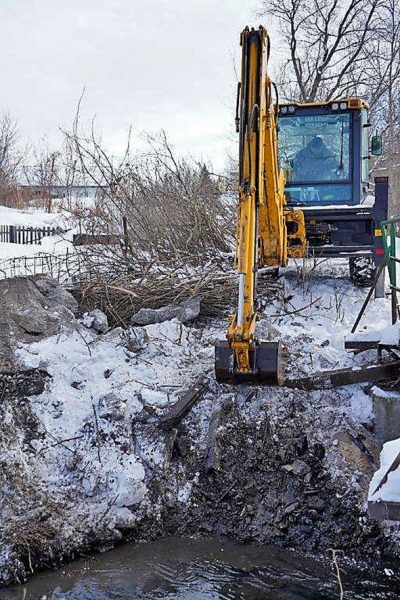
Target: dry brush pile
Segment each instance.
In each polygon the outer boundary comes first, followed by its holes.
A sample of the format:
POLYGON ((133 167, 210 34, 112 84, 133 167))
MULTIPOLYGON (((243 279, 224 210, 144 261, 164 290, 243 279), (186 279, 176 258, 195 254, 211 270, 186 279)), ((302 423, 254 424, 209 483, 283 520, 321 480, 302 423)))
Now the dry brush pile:
POLYGON ((125 327, 129 326, 131 317, 142 308, 156 309, 171 305, 184 305, 195 299, 199 299, 201 303, 201 316, 219 316, 232 306, 237 286, 235 275, 231 272, 224 273, 224 263, 222 259, 189 269, 183 262, 158 263, 145 266, 139 263, 135 263, 135 269, 125 274, 110 271, 99 277, 90 280, 84 279, 79 283, 79 299, 82 306, 87 310, 99 308, 106 313, 111 324, 125 327))
POLYGON ((83 257, 86 271, 78 283, 80 301, 86 309, 101 308, 107 315, 111 323, 128 327, 131 316, 143 307, 156 309, 172 304, 183 305, 195 297, 201 299, 201 316, 215 316, 227 311, 234 305, 237 285, 232 267, 234 248, 235 197, 221 192, 221 181, 205 165, 188 158, 178 158, 169 144, 164 133, 147 139, 149 150, 139 156, 130 157, 129 149, 117 165, 104 152, 94 134, 89 138, 81 138, 75 130, 72 138, 82 169, 102 191, 93 209, 77 212, 74 216, 81 231, 94 235, 109 235, 113 243, 106 246, 101 244, 77 247, 80 262, 83 257))

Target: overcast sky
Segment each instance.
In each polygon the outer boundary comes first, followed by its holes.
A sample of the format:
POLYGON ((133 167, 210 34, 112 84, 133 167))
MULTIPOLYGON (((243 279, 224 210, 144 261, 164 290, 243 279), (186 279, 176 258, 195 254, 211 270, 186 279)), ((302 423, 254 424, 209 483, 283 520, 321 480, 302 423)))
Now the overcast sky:
POLYGON ((89 123, 94 116, 96 125, 111 152, 116 153, 124 147, 128 128, 132 125, 134 139, 142 132, 156 132, 163 128, 179 152, 195 154, 213 162, 215 168, 222 168, 228 147, 235 152, 234 116, 236 89, 236 77, 234 65, 239 66, 240 55, 239 36, 245 25, 258 26, 261 20, 254 12, 261 7, 261 0, 100 0, 0 0, 0 51, 1 111, 8 112, 18 123, 21 136, 34 143, 45 135, 51 144, 55 143, 58 128, 70 128, 81 92, 85 89, 81 113, 83 122, 89 123))

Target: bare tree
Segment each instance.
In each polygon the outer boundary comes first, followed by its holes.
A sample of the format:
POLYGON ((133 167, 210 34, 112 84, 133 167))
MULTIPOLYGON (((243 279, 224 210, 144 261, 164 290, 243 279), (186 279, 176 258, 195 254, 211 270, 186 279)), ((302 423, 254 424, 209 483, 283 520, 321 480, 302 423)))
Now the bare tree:
POLYGON ((272 19, 278 26, 285 50, 285 55, 278 81, 281 91, 287 100, 307 102, 323 99, 327 100, 358 93, 372 83, 364 76, 365 54, 373 35, 374 17, 376 13, 379 0, 267 0, 261 13, 272 19))
POLYGON ((217 175, 213 175, 211 167, 187 157, 179 157, 169 142, 165 132, 145 137, 147 144, 143 152, 132 155, 128 141, 125 151, 119 158, 108 154, 93 127, 89 135, 80 133, 79 110, 71 133, 65 132, 82 172, 101 190, 94 202, 81 207, 72 214, 76 225, 82 234, 81 239, 84 245, 78 246, 74 255, 84 265, 90 276, 76 274, 76 281, 80 280, 82 300, 88 308, 99 307, 106 312, 112 322, 127 325, 131 314, 143 306, 158 308, 170 303, 184 303, 193 298, 202 297, 202 310, 207 311, 206 304, 221 304, 220 300, 224 293, 232 294, 232 276, 224 274, 234 246, 232 235, 235 212, 234 202, 221 192, 217 175), (146 300, 139 299, 142 294, 146 295, 146 300))
POLYGON ((145 255, 149 261, 182 261, 203 264, 218 253, 230 251, 231 233, 233 229, 234 207, 222 198, 217 176, 213 176, 211 168, 190 158, 178 157, 163 131, 156 135, 146 135, 147 150, 135 155, 131 154, 129 140, 121 157, 113 157, 105 150, 92 125, 90 136, 80 134, 78 111, 72 132, 65 134, 75 148, 76 155, 81 169, 101 191, 90 211, 82 211, 77 217, 85 220, 81 228, 94 234, 111 234, 120 233, 123 222, 125 243, 122 256, 118 256, 118 265, 128 261, 142 260, 145 255))
POLYGON ((376 163, 375 171, 380 174, 388 175, 390 182, 390 210, 392 214, 400 214, 400 200, 399 196, 400 184, 400 6, 397 0, 381 0, 378 13, 379 19, 376 19, 373 42, 369 52, 369 59, 365 64, 365 71, 369 77, 373 91, 369 98, 373 123, 383 134, 385 150, 383 157, 376 163))
POLYGON ((66 202, 65 208, 72 211, 72 194, 75 187, 78 186, 83 185, 84 179, 81 172, 79 162, 76 154, 74 145, 68 137, 64 136, 63 144, 60 153, 58 163, 58 178, 60 186, 63 186, 65 192, 66 202))
POLYGON ((32 178, 32 183, 39 187, 41 200, 43 200, 45 205, 45 210, 50 213, 52 211, 53 199, 53 187, 59 184, 59 174, 60 152, 43 147, 34 150, 34 159, 35 163, 32 169, 33 173, 32 178))
POLYGON ((271 18, 278 28, 283 50, 279 51, 279 41, 274 44, 278 57, 282 53, 277 83, 283 97, 289 101, 311 102, 321 100, 330 100, 353 95, 361 97, 369 103, 371 109, 370 116, 373 127, 383 133, 385 142, 384 156, 374 165, 374 172, 387 175, 390 179, 390 203, 392 212, 400 212, 400 200, 398 196, 400 181, 400 8, 398 0, 268 0, 262 13, 271 18))
POLYGON ((0 121, 0 168, 3 177, 10 181, 15 179, 18 167, 22 159, 22 155, 18 148, 18 136, 17 123, 13 120, 9 114, 4 114, 0 121))
POLYGON ((370 83, 368 98, 374 114, 375 124, 380 124, 382 129, 395 119, 399 103, 400 78, 400 6, 397 0, 381 0, 374 21, 373 37, 366 53, 367 59, 364 64, 365 75, 370 83))
POLYGON ((24 153, 20 150, 19 145, 17 123, 13 120, 9 114, 4 114, 0 120, 0 201, 3 205, 10 206, 14 206, 19 204, 19 198, 17 180, 19 168, 23 160, 24 153))

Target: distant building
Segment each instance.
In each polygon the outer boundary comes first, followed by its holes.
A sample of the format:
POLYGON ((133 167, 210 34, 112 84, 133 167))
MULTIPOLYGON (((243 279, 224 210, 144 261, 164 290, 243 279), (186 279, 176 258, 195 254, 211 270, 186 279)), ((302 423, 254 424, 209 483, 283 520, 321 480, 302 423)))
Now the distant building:
POLYGON ((34 197, 41 198, 73 198, 71 197, 80 198, 98 198, 104 188, 94 185, 81 185, 71 186, 55 185, 51 186, 35 185, 23 184, 18 187, 24 192, 30 194, 34 197))

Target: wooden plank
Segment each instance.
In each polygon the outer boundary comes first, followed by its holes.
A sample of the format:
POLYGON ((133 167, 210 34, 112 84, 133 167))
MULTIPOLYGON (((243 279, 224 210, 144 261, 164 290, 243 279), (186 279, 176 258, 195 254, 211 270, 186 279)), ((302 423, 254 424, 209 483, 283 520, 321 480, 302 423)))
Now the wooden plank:
POLYGON ((159 423, 159 427, 166 431, 170 430, 183 420, 187 415, 196 403, 200 401, 207 390, 209 386, 209 378, 202 373, 195 382, 171 408, 166 413, 161 419, 159 423))
POLYGON ((345 340, 345 341, 344 345, 345 349, 358 350, 362 350, 377 349, 380 340, 376 339, 374 340, 345 340))

